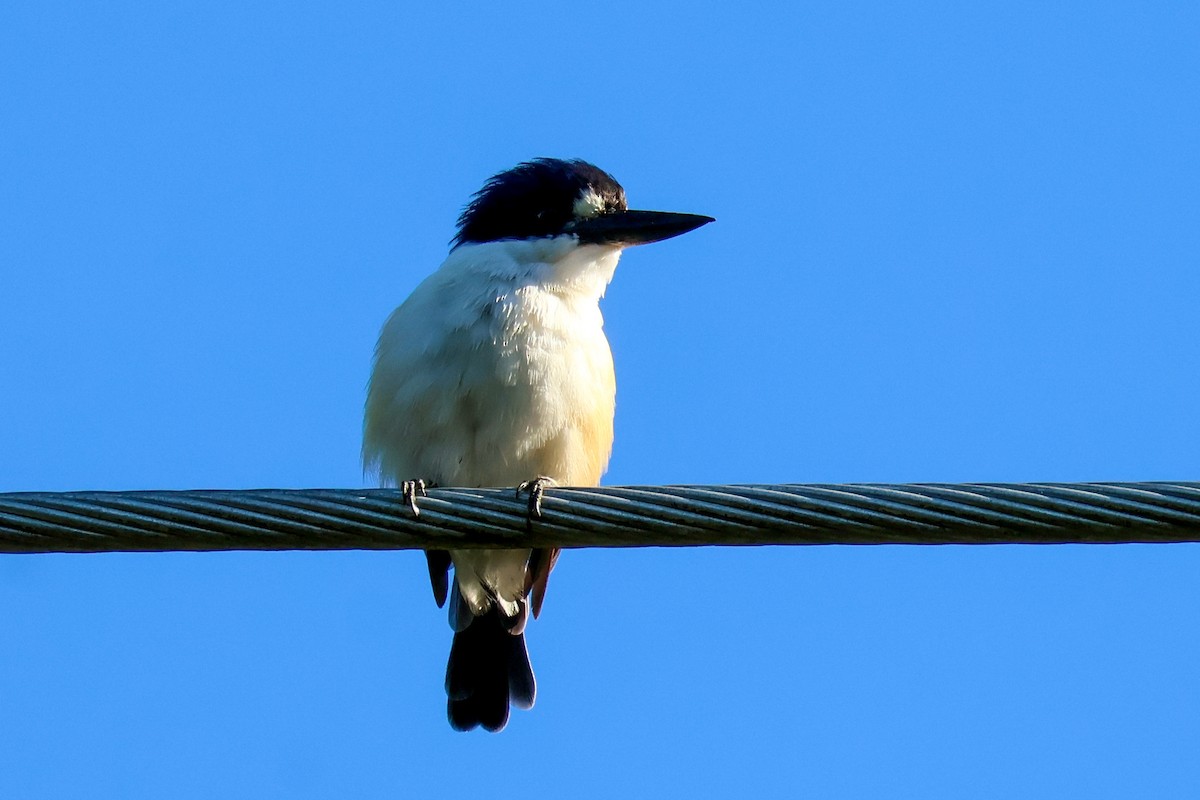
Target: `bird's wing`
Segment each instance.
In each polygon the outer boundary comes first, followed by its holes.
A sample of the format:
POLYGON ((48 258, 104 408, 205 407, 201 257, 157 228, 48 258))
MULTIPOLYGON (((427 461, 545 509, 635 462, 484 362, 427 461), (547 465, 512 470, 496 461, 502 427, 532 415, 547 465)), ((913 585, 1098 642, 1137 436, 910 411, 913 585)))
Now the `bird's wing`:
POLYGON ((532 595, 532 612, 535 619, 539 616, 544 599, 549 576, 561 552, 561 548, 537 548, 532 550, 526 577, 527 584, 526 591, 532 595))
POLYGON ((449 569, 452 563, 450 553, 444 550, 425 550, 432 590, 438 607, 443 607, 447 599, 449 587, 449 569))

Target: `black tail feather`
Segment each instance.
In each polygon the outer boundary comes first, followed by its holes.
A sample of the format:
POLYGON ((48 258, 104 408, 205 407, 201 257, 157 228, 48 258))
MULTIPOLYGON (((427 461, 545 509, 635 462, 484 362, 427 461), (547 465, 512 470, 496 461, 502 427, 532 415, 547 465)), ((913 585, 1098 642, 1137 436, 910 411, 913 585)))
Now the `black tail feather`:
POLYGON ((508 658, 508 691, 511 704, 520 709, 528 709, 533 706, 536 694, 536 683, 527 650, 523 633, 509 638, 513 640, 509 647, 508 658))
POLYGON ((519 708, 531 708, 536 692, 536 686, 527 651, 523 634, 509 632, 513 621, 505 619, 494 606, 485 614, 474 618, 467 627, 455 633, 447 666, 445 684, 448 699, 447 712, 451 726, 458 730, 469 730, 481 725, 489 731, 500 731, 508 721, 510 703, 519 708))

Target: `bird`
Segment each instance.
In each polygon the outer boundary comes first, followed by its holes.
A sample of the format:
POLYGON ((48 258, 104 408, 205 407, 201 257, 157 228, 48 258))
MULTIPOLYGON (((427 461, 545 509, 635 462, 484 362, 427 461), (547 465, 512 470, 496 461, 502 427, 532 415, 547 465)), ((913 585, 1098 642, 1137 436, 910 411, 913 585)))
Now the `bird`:
MULTIPOLYGON (((613 361, 599 305, 625 247, 667 240, 715 220, 703 215, 628 209, 624 188, 610 174, 584 160, 541 157, 523 162, 488 179, 461 212, 448 256, 386 320, 375 349, 365 406, 362 455, 365 472, 377 475, 380 485, 398 487, 415 515, 427 487, 515 487, 518 495, 528 491, 530 520, 541 514, 541 495, 548 486, 597 486, 606 468, 612 447, 616 389, 613 361)), ((448 721, 455 730, 503 730, 512 708, 532 708, 537 690, 524 635, 529 616, 539 617, 557 548, 426 550, 429 577, 437 606, 449 605, 449 621, 454 632, 445 677, 448 721)))

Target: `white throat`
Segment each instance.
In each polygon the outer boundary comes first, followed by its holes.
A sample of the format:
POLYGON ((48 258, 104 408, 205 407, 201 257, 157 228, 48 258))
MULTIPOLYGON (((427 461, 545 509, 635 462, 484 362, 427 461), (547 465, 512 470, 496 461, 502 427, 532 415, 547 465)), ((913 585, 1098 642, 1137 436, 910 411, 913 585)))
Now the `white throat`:
POLYGON ((622 248, 609 245, 579 244, 575 236, 563 236, 531 240, 514 240, 462 245, 455 249, 442 268, 454 271, 482 272, 493 280, 510 281, 518 284, 528 282, 553 293, 597 300, 602 297, 615 272, 622 248))

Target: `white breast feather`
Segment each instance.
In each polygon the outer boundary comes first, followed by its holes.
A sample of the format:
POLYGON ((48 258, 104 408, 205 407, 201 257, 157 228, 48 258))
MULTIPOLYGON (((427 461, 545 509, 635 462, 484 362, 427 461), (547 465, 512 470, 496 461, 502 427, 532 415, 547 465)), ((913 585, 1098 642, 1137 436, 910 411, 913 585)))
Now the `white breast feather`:
MULTIPOLYGON (((612 359, 597 304, 613 274, 620 252, 616 247, 578 246, 569 237, 531 242, 515 241, 460 246, 389 318, 380 336, 368 393, 363 446, 364 466, 389 486, 417 477, 444 486, 511 486, 544 474, 565 485, 597 485, 611 450, 615 387, 612 359)), ((463 571, 474 572, 505 600, 514 600, 523 593, 525 551, 465 551, 454 553, 457 579, 474 611, 486 608, 485 594, 463 571)))

